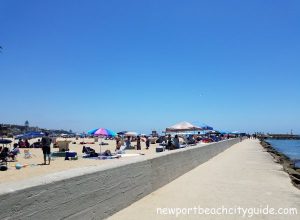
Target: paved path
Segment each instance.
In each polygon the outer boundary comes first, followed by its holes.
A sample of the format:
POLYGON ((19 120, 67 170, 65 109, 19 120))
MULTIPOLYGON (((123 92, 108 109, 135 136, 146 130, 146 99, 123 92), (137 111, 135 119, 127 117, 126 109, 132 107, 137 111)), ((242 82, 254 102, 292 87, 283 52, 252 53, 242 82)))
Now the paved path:
MULTIPOLYGON (((281 165, 274 163, 272 157, 262 149, 258 141, 254 140, 247 140, 235 145, 207 162, 201 165, 172 182, 157 190, 123 210, 110 217, 109 220, 118 219, 144 220, 165 219, 250 219, 248 217, 242 218, 243 212, 239 207, 244 208, 251 208, 262 209, 267 206, 271 208, 297 208, 298 215, 255 215, 251 219, 296 219, 300 219, 300 191, 291 184, 289 177, 282 169, 281 165), (221 207, 228 208, 236 208, 228 211, 240 210, 242 214, 228 215, 211 215, 197 214, 205 211, 201 208, 214 208, 210 212, 227 212, 221 207), (191 210, 183 209, 181 211, 186 213, 189 211, 190 215, 179 214, 179 216, 162 214, 165 210, 161 209, 157 212, 157 208, 189 208, 191 210)), ((251 209, 249 209, 248 216, 251 216, 251 209)))

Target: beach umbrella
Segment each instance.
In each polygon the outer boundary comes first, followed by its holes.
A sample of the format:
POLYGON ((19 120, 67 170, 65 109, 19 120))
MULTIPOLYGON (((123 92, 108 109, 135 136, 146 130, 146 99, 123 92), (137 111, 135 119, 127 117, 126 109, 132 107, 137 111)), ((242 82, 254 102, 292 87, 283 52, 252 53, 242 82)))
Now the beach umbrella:
POLYGON ((8 139, 0 139, 0 144, 4 145, 3 146, 7 144, 10 144, 12 141, 8 139))
POLYGON ((88 133, 89 133, 95 136, 100 136, 100 154, 101 152, 102 142, 101 137, 113 137, 117 136, 117 132, 116 134, 115 132, 108 129, 102 128, 98 128, 100 129, 94 129, 89 131, 88 133))
POLYGON ((90 135, 94 135, 94 133, 99 129, 97 128, 95 129, 89 130, 87 133, 90 135))
POLYGON ((96 131, 94 133, 95 136, 100 136, 113 137, 117 136, 117 132, 116 134, 115 132, 108 129, 102 128, 101 128, 96 131))
POLYGON ((138 136, 138 133, 136 132, 131 131, 127 132, 123 135, 127 136, 134 137, 138 136))

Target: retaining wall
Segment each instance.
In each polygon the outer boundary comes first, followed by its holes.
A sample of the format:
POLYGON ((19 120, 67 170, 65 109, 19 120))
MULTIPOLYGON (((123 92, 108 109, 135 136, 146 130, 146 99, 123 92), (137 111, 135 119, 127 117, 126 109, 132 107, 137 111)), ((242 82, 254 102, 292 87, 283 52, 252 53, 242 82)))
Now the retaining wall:
POLYGON ((150 193, 161 187, 194 168, 210 159, 231 146, 239 142, 239 139, 232 139, 203 146, 196 146, 174 151, 170 151, 148 156, 142 156, 119 163, 120 161, 115 165, 103 166, 100 168, 84 168, 72 171, 72 173, 65 171, 58 174, 53 174, 34 180, 36 181, 29 180, 8 186, 0 186, 0 219, 92 219, 103 219, 126 207, 150 193))

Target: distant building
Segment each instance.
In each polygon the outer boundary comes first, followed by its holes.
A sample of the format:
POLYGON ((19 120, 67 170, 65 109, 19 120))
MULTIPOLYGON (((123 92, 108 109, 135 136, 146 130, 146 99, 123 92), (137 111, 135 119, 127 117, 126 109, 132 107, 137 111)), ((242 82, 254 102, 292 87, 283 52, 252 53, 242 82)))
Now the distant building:
POLYGON ((27 119, 24 124, 25 128, 25 131, 28 131, 29 129, 29 121, 27 119))

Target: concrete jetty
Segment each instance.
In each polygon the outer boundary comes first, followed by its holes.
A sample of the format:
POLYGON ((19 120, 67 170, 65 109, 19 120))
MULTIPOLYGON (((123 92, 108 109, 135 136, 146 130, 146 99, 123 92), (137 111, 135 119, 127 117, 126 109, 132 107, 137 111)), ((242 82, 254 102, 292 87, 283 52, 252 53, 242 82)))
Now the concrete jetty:
POLYGON ((255 219, 300 219, 300 191, 293 186, 288 175, 283 170, 281 165, 275 163, 269 153, 265 152, 260 145, 258 140, 246 140, 235 145, 203 164, 183 175, 174 181, 157 190, 107 219, 109 220, 120 219, 129 219, 133 220, 138 219, 205 219, 244 219, 248 217, 255 219), (230 207, 234 209, 230 211, 237 211, 238 207, 241 213, 226 214, 226 207, 228 212, 230 207), (223 208, 223 214, 212 214, 219 208, 223 208), (204 208, 212 208, 205 214, 204 208), (252 212, 255 211, 261 211, 257 215, 252 212), (288 214, 277 214, 284 212, 288 214), (274 212, 270 211, 274 208, 274 212))

